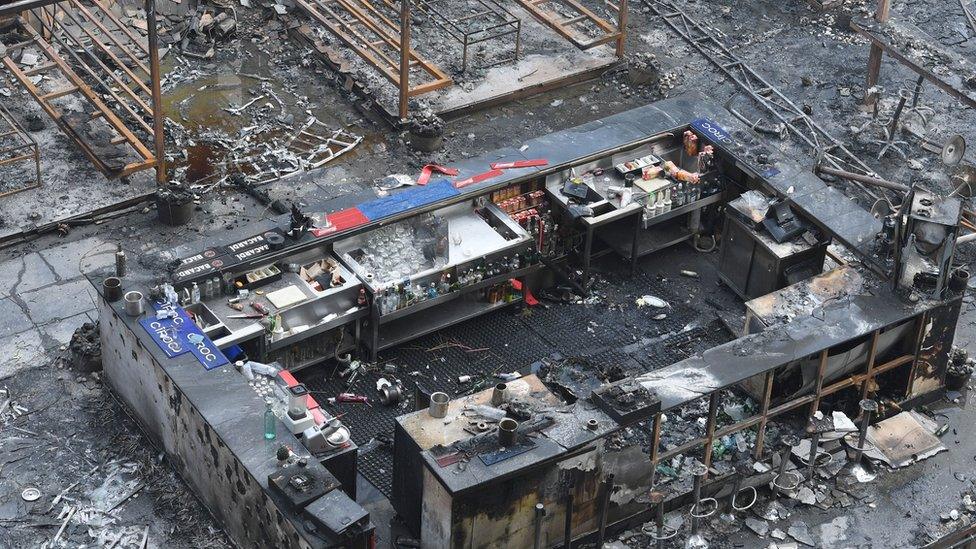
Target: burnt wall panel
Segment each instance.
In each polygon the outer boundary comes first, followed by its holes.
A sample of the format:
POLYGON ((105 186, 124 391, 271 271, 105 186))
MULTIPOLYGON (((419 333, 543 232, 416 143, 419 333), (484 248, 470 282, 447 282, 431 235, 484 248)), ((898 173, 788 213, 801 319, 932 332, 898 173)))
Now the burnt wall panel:
POLYGON ((943 388, 945 376, 961 306, 961 297, 933 309, 927 313, 918 358, 911 383, 910 398, 918 398, 943 388))

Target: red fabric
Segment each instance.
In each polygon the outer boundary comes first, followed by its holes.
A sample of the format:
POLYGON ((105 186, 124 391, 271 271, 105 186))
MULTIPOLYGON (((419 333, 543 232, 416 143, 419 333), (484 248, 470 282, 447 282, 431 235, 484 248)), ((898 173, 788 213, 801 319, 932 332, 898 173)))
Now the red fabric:
POLYGON ((478 183, 504 174, 501 170, 493 169, 493 170, 475 175, 466 179, 454 183, 454 187, 459 189, 474 184, 478 183))
POLYGON ((297 379, 287 370, 281 370, 277 375, 285 382, 288 387, 292 387, 298 385, 297 379))
POLYGON ((316 426, 321 426, 325 424, 326 420, 325 414, 318 408, 310 409, 310 411, 316 426))
POLYGON ((548 159, 532 159, 530 160, 522 160, 511 162, 499 162, 491 163, 492 169, 507 169, 544 166, 548 165, 548 159))
POLYGON ((439 173, 444 175, 453 176, 458 175, 459 171, 454 168, 450 168, 434 164, 427 164, 422 168, 421 173, 417 180, 417 185, 426 185, 429 181, 433 173, 439 173))
POLYGON ((510 283, 515 290, 523 292, 523 299, 527 306, 534 306, 539 304, 539 302, 534 296, 528 288, 524 286, 521 280, 515 279, 510 279, 510 283))
POLYGON ((327 215, 327 219, 331 225, 329 228, 317 228, 312 230, 312 234, 317 237, 348 229, 365 224, 369 221, 364 214, 357 208, 353 207, 335 212, 327 215))

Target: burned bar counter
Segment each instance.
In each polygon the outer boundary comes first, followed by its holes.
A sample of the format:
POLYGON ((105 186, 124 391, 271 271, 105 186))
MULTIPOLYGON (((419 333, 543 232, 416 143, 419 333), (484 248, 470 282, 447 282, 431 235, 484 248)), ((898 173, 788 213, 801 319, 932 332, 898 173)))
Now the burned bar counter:
MULTIPOLYGON (((760 138, 699 96, 667 100, 464 161, 453 178, 434 176, 420 185, 317 203, 227 237, 178 247, 155 263, 172 267, 159 273, 136 264, 120 281, 107 271, 88 273, 98 291, 105 372, 115 392, 240 546, 369 547, 378 540, 419 538, 424 547, 562 545, 571 540, 601 541, 612 531, 650 519, 657 503, 672 508, 768 483, 779 441, 788 439, 788 424, 814 418, 825 403, 840 410, 852 395, 882 400, 884 411, 911 407, 941 396, 960 300, 958 274, 952 263, 958 202, 919 194, 902 214, 881 221, 791 159, 770 157, 760 138), (745 313, 745 328, 689 358, 654 367, 627 354, 642 338, 606 340, 619 376, 559 378, 559 357, 580 350, 530 326, 492 349, 505 366, 463 364, 478 375, 459 375, 458 365, 411 358, 410 341, 500 316, 509 308, 557 310, 538 301, 559 287, 587 297, 595 288, 591 265, 610 254, 627 261, 628 292, 649 293, 637 265, 686 241, 692 255, 719 249, 718 272, 745 313), (663 445, 667 414, 704 400, 701 436, 663 445), (715 441, 748 430, 756 436, 743 468, 715 458, 715 441), (722 395, 732 389, 752 395, 759 408, 736 422, 717 417, 722 395), (754 267, 759 242, 765 250, 783 250, 775 275, 738 286, 743 270, 754 267), (687 459, 696 477, 662 475, 668 464, 687 459), (751 222, 730 201, 748 200, 759 218, 751 222), (844 251, 850 261, 823 258, 829 243, 844 251), (376 522, 380 507, 397 514, 392 524, 376 522), (398 366, 383 358, 399 350, 398 366), (637 431, 639 443, 622 443, 637 431), (349 390, 369 385, 369 395, 349 390)), ((639 304, 677 314, 676 304, 644 294, 639 304)))

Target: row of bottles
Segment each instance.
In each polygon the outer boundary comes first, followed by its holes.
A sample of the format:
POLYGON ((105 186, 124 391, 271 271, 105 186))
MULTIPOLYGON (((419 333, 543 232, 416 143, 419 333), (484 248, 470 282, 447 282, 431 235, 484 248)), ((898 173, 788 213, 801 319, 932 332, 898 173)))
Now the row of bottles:
POLYGON ((189 287, 184 287, 181 291, 177 291, 173 286, 167 283, 161 286, 162 293, 162 297, 168 302, 185 306, 224 295, 225 287, 220 277, 215 276, 199 283, 194 281, 189 287))
POLYGON ((509 214, 513 214, 531 208, 540 207, 545 204, 545 192, 541 190, 537 190, 500 201, 496 203, 502 211, 509 214))
POLYGON ((382 316, 410 306, 454 292, 489 279, 519 270, 526 266, 538 262, 539 258, 538 253, 518 254, 504 256, 490 260, 484 259, 469 265, 458 267, 454 276, 448 271, 443 272, 438 279, 422 283, 418 283, 407 280, 382 289, 376 293, 376 303, 382 316))
POLYGON ((504 283, 492 286, 483 291, 482 296, 483 300, 491 304, 494 304, 502 302, 512 302, 520 297, 519 292, 515 290, 511 283, 507 281, 504 283))

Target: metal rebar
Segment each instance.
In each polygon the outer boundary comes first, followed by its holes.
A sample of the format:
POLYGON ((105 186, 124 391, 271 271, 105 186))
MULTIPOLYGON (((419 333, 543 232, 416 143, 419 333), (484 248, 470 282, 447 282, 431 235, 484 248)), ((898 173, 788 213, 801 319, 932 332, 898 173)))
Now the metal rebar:
POLYGON ((881 187, 901 192, 908 192, 911 188, 906 185, 871 176, 863 175, 824 166, 818 164, 814 169, 815 173, 829 175, 869 185, 881 187))

